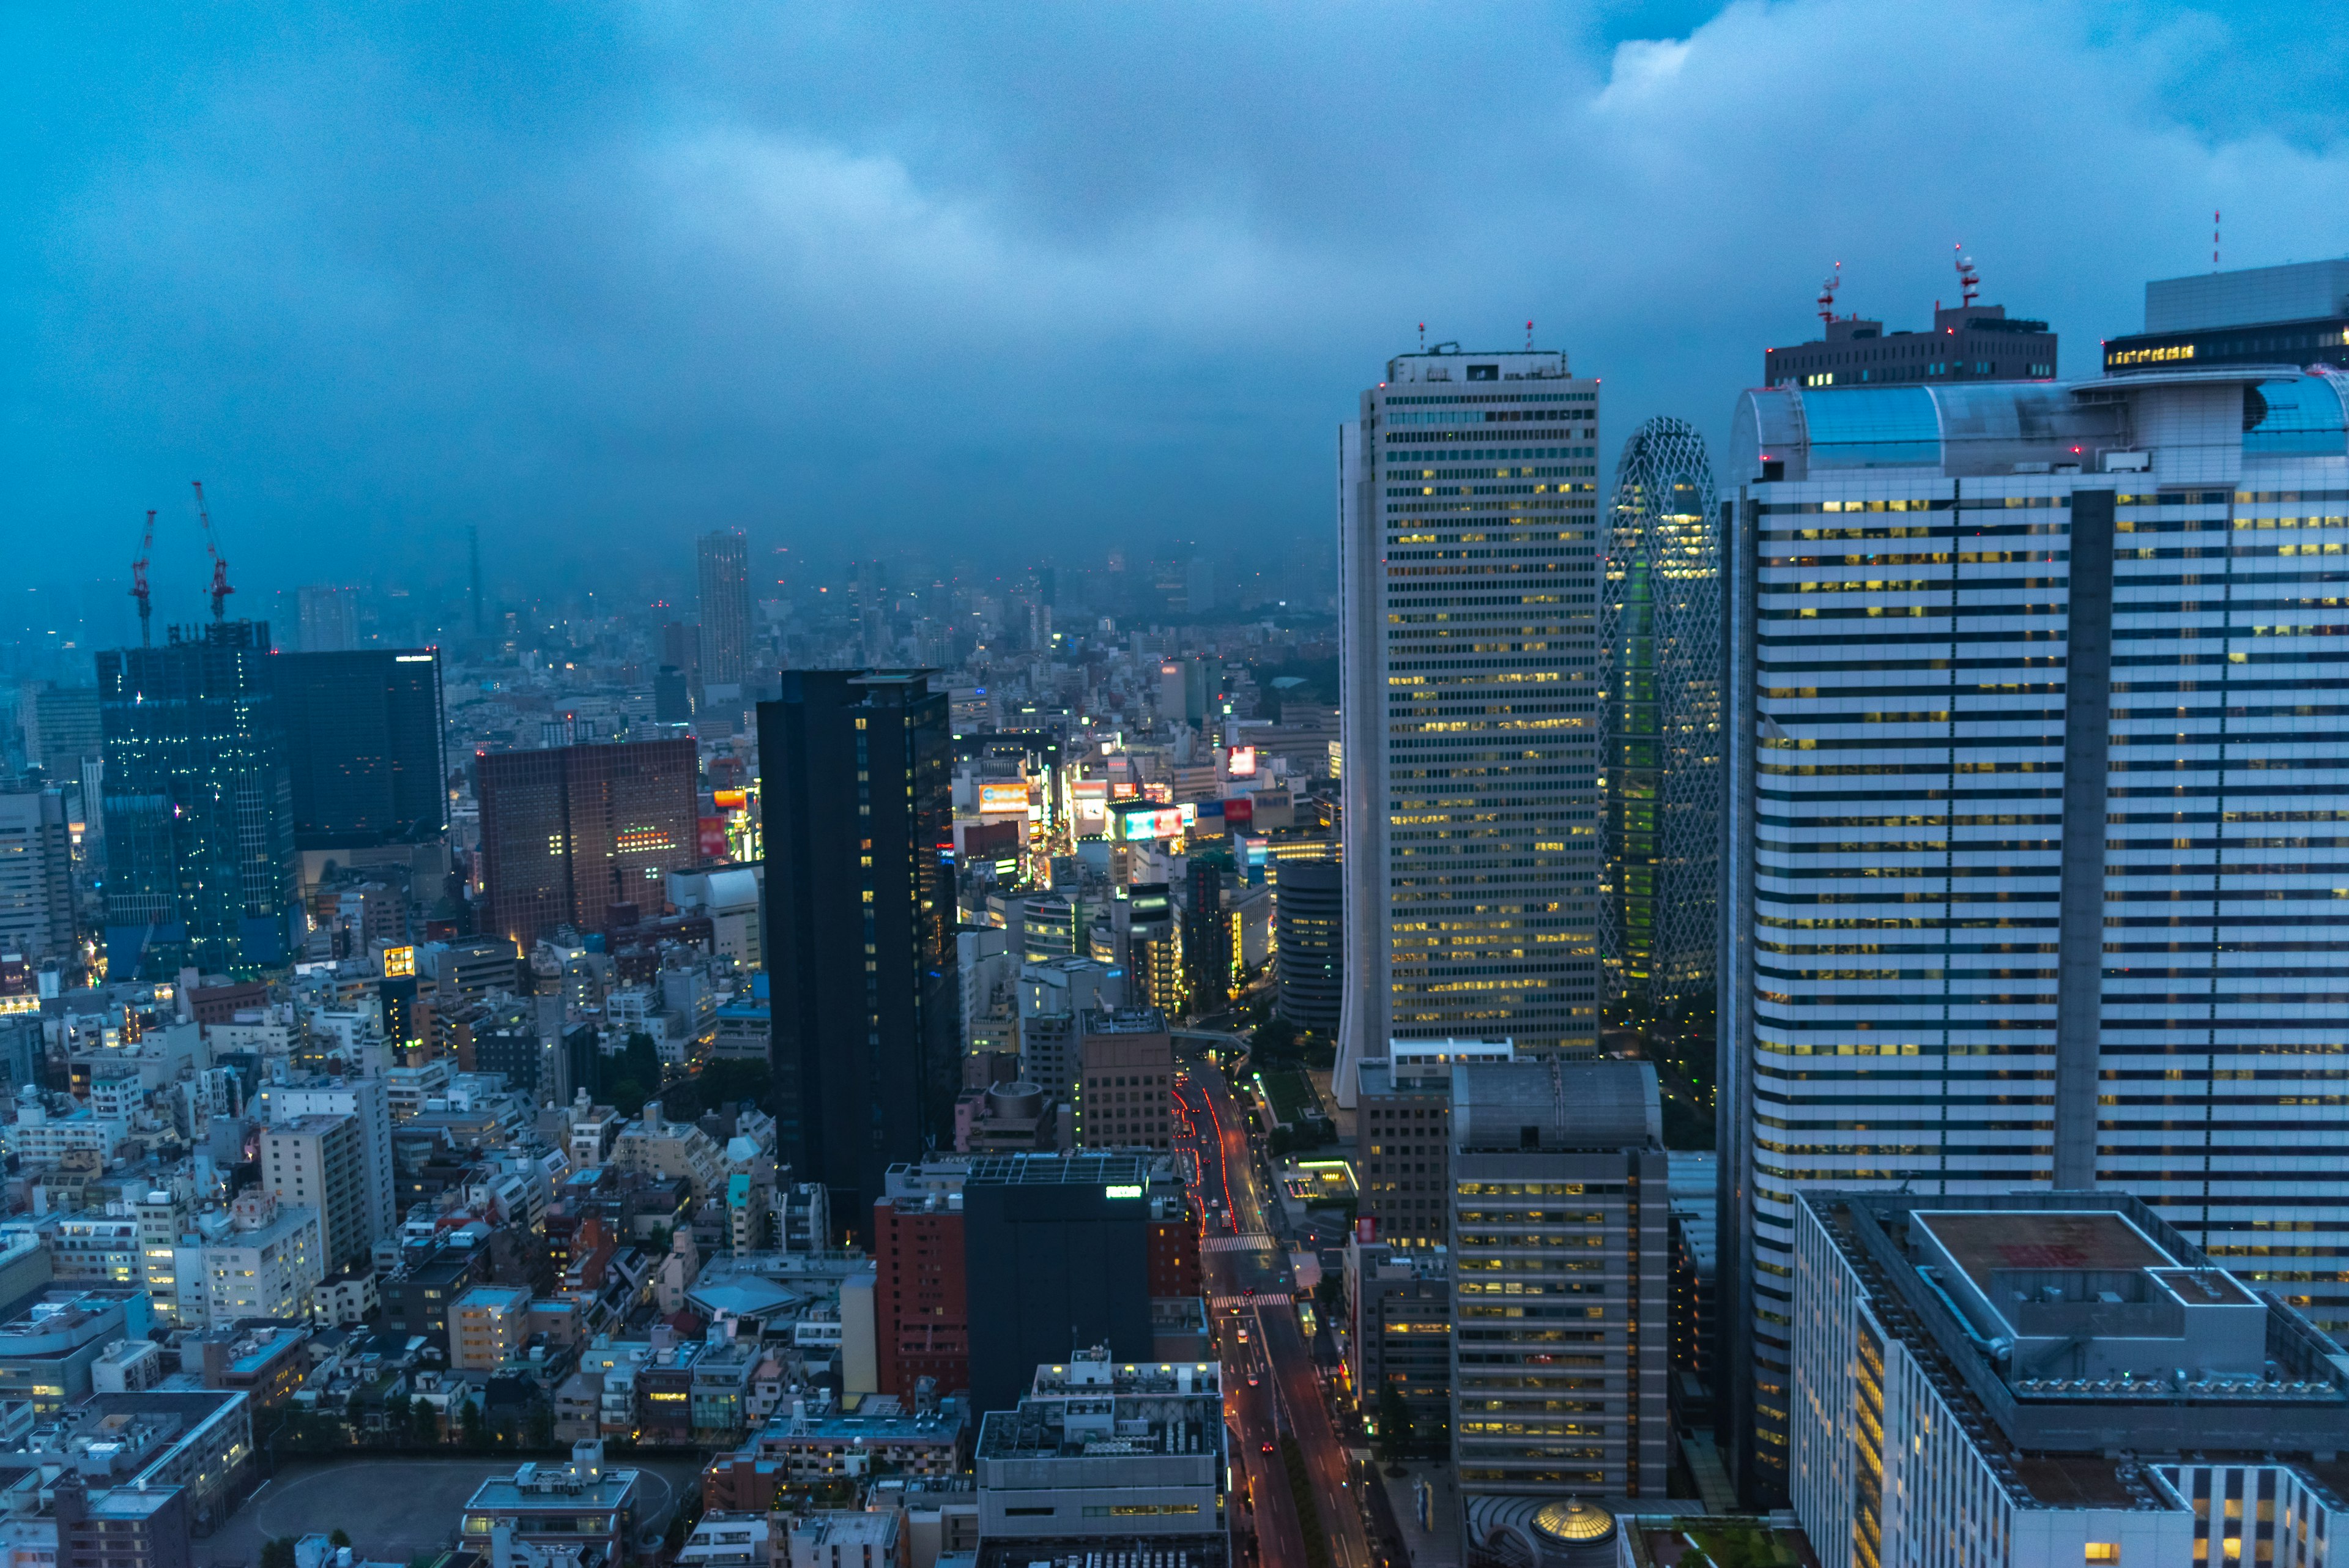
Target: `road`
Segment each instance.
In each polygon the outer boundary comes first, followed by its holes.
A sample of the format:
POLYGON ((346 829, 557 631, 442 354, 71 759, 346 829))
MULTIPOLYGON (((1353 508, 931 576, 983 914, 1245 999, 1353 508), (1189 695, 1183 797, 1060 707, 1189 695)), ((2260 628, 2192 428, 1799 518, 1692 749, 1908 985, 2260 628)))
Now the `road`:
POLYGON ((1246 1113, 1213 1066, 1194 1065, 1179 1096, 1199 1164, 1199 1199, 1221 1205, 1207 1228, 1201 1260, 1211 1316, 1221 1329, 1227 1402, 1255 1501, 1254 1520, 1263 1568, 1305 1568, 1304 1541, 1277 1438, 1292 1433, 1299 1444, 1333 1568, 1376 1568, 1350 1474, 1350 1456, 1330 1421, 1309 1346, 1288 1297, 1292 1288, 1285 1245, 1275 1234, 1280 1226, 1247 1129, 1246 1113), (1246 1381, 1252 1366, 1260 1379, 1255 1388, 1246 1381))

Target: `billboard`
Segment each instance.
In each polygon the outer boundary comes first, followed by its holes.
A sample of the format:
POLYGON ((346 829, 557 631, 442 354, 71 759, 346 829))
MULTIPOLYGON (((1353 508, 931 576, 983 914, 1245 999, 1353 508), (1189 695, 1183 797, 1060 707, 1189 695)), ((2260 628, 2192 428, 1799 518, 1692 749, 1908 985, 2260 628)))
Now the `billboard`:
POLYGON ((386 978, 411 978, 416 974, 415 950, 411 945, 386 949, 383 954, 383 973, 386 978))
POLYGON ((978 809, 981 815, 1026 815, 1030 807, 1029 786, 1023 782, 999 783, 981 783, 978 786, 978 809))
POLYGON ((1248 796, 1228 797, 1221 803, 1222 813, 1226 825, 1229 827, 1244 826, 1252 823, 1254 800, 1248 796))
POLYGON ((1127 804, 1112 809, 1112 839, 1128 842, 1165 840, 1180 836, 1185 828, 1185 813, 1178 807, 1127 804))
POLYGON ((1232 778, 1254 777, 1257 771, 1257 760, 1256 748, 1252 746, 1234 746, 1227 753, 1226 775, 1232 778))
POLYGON ((725 820, 721 817, 698 817, 698 854, 706 860, 723 860, 730 858, 725 820))
POLYGON ((740 789, 720 789, 713 792, 712 796, 713 806, 719 812, 743 810, 748 808, 748 791, 740 789))

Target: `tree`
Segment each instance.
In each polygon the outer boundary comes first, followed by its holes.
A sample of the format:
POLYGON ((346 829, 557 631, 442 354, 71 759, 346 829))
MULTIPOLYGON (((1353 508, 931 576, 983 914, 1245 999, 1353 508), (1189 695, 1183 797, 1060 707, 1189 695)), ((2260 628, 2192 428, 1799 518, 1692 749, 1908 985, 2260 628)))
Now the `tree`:
POLYGON ((352 1539, 344 1529, 337 1527, 329 1535, 329 1544, 339 1549, 353 1546, 352 1539))
POLYGON ((282 1536, 264 1542, 260 1556, 260 1568, 295 1568, 296 1538, 290 1536, 282 1536))
POLYGON ((533 1401, 525 1416, 523 1443, 533 1449, 548 1449, 554 1445, 554 1413, 552 1405, 542 1399, 533 1401))
POLYGON ((442 1441, 439 1413, 428 1400, 417 1399, 412 1402, 410 1413, 415 1428, 414 1441, 422 1445, 433 1445, 442 1441))
POLYGON ((485 1423, 480 1405, 470 1398, 462 1403, 460 1421, 464 1446, 470 1449, 479 1449, 486 1446, 487 1440, 485 1423))
POLYGON ((1381 1386, 1377 1401, 1380 1446, 1383 1456, 1391 1462, 1413 1452, 1414 1441, 1414 1422, 1409 1407, 1400 1391, 1392 1385, 1381 1386))

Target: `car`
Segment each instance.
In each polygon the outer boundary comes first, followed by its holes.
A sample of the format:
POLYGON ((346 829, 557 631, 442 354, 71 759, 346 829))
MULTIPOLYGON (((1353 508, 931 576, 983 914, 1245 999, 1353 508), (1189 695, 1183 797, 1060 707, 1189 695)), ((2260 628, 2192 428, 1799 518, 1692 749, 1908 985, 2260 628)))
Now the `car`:
POLYGON ((1265 1439, 1261 1445, 1261 1451, 1268 1454, 1274 1452, 1276 1445, 1271 1439, 1265 1439))
POLYGON ((1239 1343, 1246 1344, 1248 1340, 1248 1330, 1244 1324, 1239 1326, 1237 1335, 1239 1343))
POLYGON ((1247 1385, 1252 1387, 1258 1386, 1259 1378, 1257 1370, 1252 1366, 1247 1371, 1247 1385))
POLYGON ((1251 1284, 1243 1286, 1243 1293, 1244 1298, 1252 1301, 1256 1293, 1255 1287, 1251 1284))

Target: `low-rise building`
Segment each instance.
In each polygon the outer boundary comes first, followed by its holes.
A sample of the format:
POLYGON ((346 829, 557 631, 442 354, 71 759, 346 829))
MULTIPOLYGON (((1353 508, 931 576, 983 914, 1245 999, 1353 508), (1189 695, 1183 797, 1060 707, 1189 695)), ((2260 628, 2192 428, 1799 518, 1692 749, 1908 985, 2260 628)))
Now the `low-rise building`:
POLYGON ((606 1563, 618 1563, 631 1542, 642 1492, 638 1470, 607 1467, 601 1440, 574 1443, 571 1460, 564 1464, 524 1463, 512 1476, 484 1480, 469 1500, 462 1517, 462 1535, 470 1550, 485 1553, 493 1532, 504 1527, 514 1540, 533 1547, 597 1551, 606 1563))
POLYGON ((150 1324, 149 1300, 138 1287, 55 1285, 41 1292, 18 1316, 0 1325, 0 1399, 25 1399, 45 1416, 85 1398, 93 1391, 92 1367, 110 1344, 145 1338, 150 1324))
POLYGON ((1105 1349, 1094 1349, 1063 1365, 1039 1366, 1033 1386, 1015 1410, 988 1412, 980 1431, 975 1459, 982 1563, 1105 1559, 1130 1553, 1189 1553, 1193 1563, 1222 1563, 1228 1541, 1223 1487, 1227 1472, 1219 1365, 1210 1362, 1158 1366, 1113 1364, 1105 1349))
POLYGON ((910 1568, 910 1542, 900 1516, 894 1511, 822 1509, 792 1518, 787 1541, 787 1563, 792 1568, 910 1568))
POLYGON ((696 1123, 670 1121, 664 1116, 659 1100, 647 1101, 641 1119, 621 1129, 607 1162, 621 1171, 639 1171, 657 1178, 688 1180, 697 1199, 722 1192, 728 1164, 723 1147, 696 1123))
POLYGON ((753 1458, 781 1459, 787 1484, 819 1484, 865 1476, 879 1462, 895 1475, 951 1475, 959 1470, 969 1428, 963 1402, 947 1397, 932 1408, 907 1410, 895 1397, 868 1395, 850 1409, 794 1400, 790 1411, 781 1412, 754 1437, 747 1451, 753 1458))
POLYGON ((460 1371, 496 1371, 528 1338, 527 1323, 531 1293, 523 1289, 477 1283, 462 1293, 449 1308, 450 1365, 460 1371))

